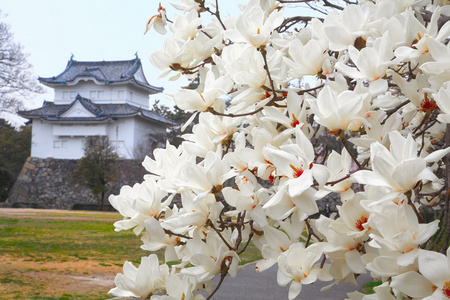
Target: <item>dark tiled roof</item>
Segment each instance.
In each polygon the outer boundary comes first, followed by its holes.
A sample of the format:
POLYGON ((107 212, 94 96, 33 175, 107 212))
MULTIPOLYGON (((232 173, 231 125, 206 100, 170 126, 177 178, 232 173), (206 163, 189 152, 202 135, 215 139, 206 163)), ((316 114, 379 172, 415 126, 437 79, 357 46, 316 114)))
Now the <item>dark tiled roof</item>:
POLYGON ((157 122, 161 123, 167 126, 174 126, 176 123, 157 114, 151 111, 147 110, 127 104, 95 104, 90 100, 77 95, 76 99, 71 104, 63 105, 55 105, 54 102, 47 102, 46 100, 41 108, 25 111, 19 111, 18 114, 23 117, 28 119, 32 119, 36 118, 48 121, 61 122, 100 122, 109 120, 115 118, 134 116, 138 116, 157 122), (62 115, 78 102, 91 112, 96 117, 63 117, 62 115))
POLYGON ((89 77, 105 84, 125 84, 130 83, 145 89, 151 93, 158 93, 163 91, 163 88, 150 85, 144 75, 140 59, 136 57, 135 59, 123 61, 82 61, 70 60, 62 73, 56 76, 46 78, 42 77, 39 77, 39 81, 44 84, 53 87, 74 82, 77 78, 84 77, 89 77))

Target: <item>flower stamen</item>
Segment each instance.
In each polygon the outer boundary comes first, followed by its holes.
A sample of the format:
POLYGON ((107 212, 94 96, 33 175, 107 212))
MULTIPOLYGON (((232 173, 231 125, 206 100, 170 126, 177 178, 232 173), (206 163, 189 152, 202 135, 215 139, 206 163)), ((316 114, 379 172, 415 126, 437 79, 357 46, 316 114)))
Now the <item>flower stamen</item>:
POLYGON ((364 224, 367 222, 368 218, 366 216, 362 215, 359 220, 356 221, 356 227, 359 231, 363 231, 366 229, 363 227, 363 223, 364 224))

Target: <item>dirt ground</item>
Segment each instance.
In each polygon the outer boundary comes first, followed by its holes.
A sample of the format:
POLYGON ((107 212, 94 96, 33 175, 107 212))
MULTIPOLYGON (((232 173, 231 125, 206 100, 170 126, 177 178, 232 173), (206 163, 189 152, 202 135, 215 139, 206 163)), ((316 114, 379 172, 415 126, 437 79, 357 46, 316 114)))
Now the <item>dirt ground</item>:
MULTIPOLYGON (((60 262, 38 261, 30 259, 21 259, 13 256, 3 255, 0 259, 0 299, 29 299, 29 295, 33 295, 31 299, 84 299, 88 296, 89 299, 93 299, 108 298, 107 292, 114 287, 114 278, 116 274, 122 272, 122 268, 114 265, 102 265, 95 261, 77 260, 76 259, 60 262)), ((40 211, 31 209, 0 209, 0 216, 5 215, 16 218, 39 217, 40 211)), ((64 213, 68 216, 59 216, 51 217, 45 216, 45 218, 64 219, 85 219, 74 215, 77 214, 73 212, 53 210, 56 213, 64 213)), ((101 219, 93 219, 92 217, 88 220, 103 220, 101 219)), ((91 214, 88 212, 83 212, 83 214, 91 214)), ((46 209, 46 213, 50 212, 46 209)))
POLYGON ((6 256, 0 256, 0 276, 4 278, 11 278, 11 281, 5 280, 0 286, 0 294, 2 299, 15 298, 22 298, 33 294, 37 297, 50 297, 59 298, 69 295, 88 294, 94 297, 97 293, 99 297, 106 296, 107 291, 114 287, 114 278, 116 274, 122 271, 120 267, 116 266, 100 266, 98 262, 80 261, 68 261, 59 263, 55 262, 38 262, 30 260, 24 260, 6 256))

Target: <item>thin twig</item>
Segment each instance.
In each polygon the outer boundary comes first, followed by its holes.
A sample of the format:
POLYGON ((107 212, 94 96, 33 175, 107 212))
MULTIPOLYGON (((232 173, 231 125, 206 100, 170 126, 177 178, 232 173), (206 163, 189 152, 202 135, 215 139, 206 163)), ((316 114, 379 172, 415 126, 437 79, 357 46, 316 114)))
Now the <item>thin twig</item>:
POLYGON ((180 234, 175 233, 170 230, 166 229, 164 229, 164 231, 166 234, 180 237, 188 239, 192 239, 192 237, 180 234))
POLYGON ((343 131, 342 130, 339 136, 342 143, 344 147, 351 157, 354 162, 355 162, 359 169, 362 169, 362 167, 361 165, 356 158, 351 152, 348 145, 347 140, 345 138, 345 132, 343 131))
POLYGON ((380 125, 384 125, 388 118, 392 115, 402 107, 409 103, 410 101, 411 100, 406 100, 395 107, 391 109, 386 112, 386 116, 384 120, 380 123, 380 125))
POLYGON ((229 265, 226 265, 226 259, 223 260, 221 264, 221 275, 220 280, 218 284, 211 294, 207 297, 207 300, 211 299, 214 294, 218 291, 222 284, 226 276, 231 265, 231 263, 233 259, 233 257, 229 257, 229 265))

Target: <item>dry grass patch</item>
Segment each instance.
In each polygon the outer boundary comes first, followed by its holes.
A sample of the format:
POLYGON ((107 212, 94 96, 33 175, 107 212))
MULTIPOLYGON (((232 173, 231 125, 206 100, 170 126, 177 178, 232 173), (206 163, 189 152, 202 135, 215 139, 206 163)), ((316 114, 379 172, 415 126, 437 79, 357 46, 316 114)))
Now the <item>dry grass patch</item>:
MULTIPOLYGON (((123 219, 118 213, 17 209, 0 209, 0 299, 107 299, 112 297, 106 293, 115 286, 113 280, 116 274, 122 272, 122 267, 125 260, 131 261, 137 266, 140 262, 140 258, 151 253, 140 249, 141 241, 130 231, 115 232, 113 222, 123 219)), ((251 262, 261 258, 256 248, 252 244, 241 258, 241 264, 251 262)), ((158 252, 158 256, 163 259, 163 252, 158 252)))

